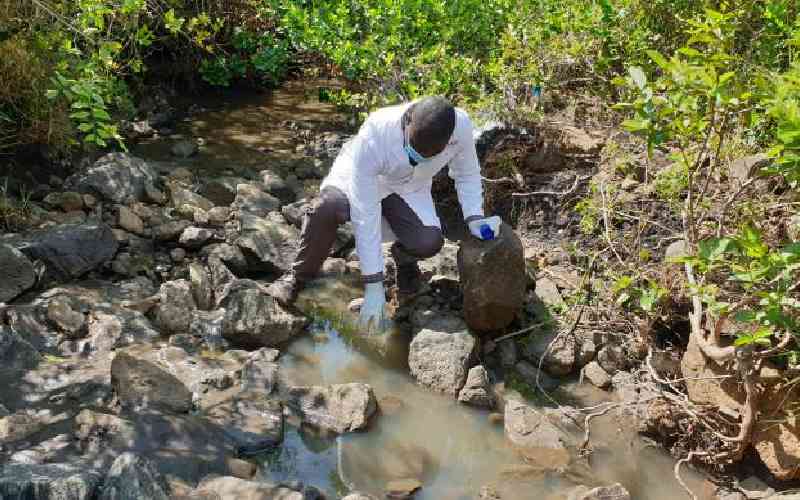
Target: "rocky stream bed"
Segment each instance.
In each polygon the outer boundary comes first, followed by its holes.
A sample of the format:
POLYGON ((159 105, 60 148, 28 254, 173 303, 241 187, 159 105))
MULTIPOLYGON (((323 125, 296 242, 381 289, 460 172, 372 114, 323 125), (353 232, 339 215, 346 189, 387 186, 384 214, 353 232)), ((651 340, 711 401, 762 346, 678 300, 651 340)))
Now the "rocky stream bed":
MULTIPOLYGON (((37 228, 0 237, 0 499, 314 499, 318 498, 519 499, 673 499, 686 495, 672 474, 673 459, 637 434, 649 395, 640 389, 613 335, 587 335, 554 340, 556 331, 544 327, 524 343, 513 337, 500 341, 467 330, 457 241, 449 240, 440 255, 423 263, 428 290, 396 312, 394 329, 382 336, 364 336, 348 326, 353 316, 347 305, 359 295, 352 232, 343 228, 323 276, 302 294, 295 310, 284 309, 265 292, 266 285, 290 266, 304 210, 344 139, 347 125, 331 106, 308 98, 302 86, 291 84, 269 97, 251 96, 196 107, 186 120, 133 124, 141 139, 130 153, 112 153, 84 165, 66 179, 53 178, 32 215, 37 228), (592 420, 591 454, 584 453, 584 409, 620 400, 627 402, 592 420)), ((543 241, 522 238, 526 258, 549 258, 548 275, 527 276, 525 319, 531 325, 544 318, 542 304, 563 308, 562 291, 578 287, 578 275, 566 258, 543 241)), ((683 473, 693 490, 722 498, 699 474, 683 473)), ((581 130, 574 132, 573 150, 597 147, 581 130)), ((749 485, 762 494, 766 485, 749 485)))

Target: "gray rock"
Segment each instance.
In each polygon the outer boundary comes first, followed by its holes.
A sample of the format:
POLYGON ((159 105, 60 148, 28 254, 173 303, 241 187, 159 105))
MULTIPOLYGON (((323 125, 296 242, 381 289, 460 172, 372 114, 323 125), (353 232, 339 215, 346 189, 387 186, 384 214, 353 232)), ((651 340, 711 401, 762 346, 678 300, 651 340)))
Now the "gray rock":
POLYGON ((0 244, 0 276, 4 276, 0 283, 0 303, 8 302, 20 295, 27 290, 33 287, 36 281, 36 276, 33 265, 24 254, 12 246, 0 244))
POLYGON ((481 241, 474 238, 468 238, 461 243, 458 254, 458 268, 464 294, 464 317, 471 329, 480 332, 497 332, 510 324, 522 309, 526 294, 527 279, 522 242, 509 225, 503 225, 499 236, 493 241, 481 241))
POLYGON ((411 322, 412 330, 416 332, 426 329, 442 332, 450 333, 454 333, 467 330, 467 326, 463 319, 459 316, 431 309, 416 309, 411 314, 411 322))
POLYGON ((194 249, 199 249, 211 242, 217 239, 216 234, 210 229, 194 227, 187 227, 182 233, 179 240, 179 244, 185 248, 194 249))
POLYGON ((800 215, 794 215, 789 218, 787 225, 787 235, 791 241, 796 241, 800 240, 800 215))
POLYGON ((74 465, 68 464, 48 464, 44 465, 8 464, 0 469, 0 498, 12 500, 16 499, 49 500, 92 500, 103 477, 98 472, 74 465))
POLYGON ((459 393, 458 400, 463 403, 473 406, 492 409, 495 404, 495 399, 492 393, 492 389, 486 369, 482 366, 474 366, 468 373, 467 380, 464 386, 459 393))
POLYGON ((135 411, 149 410, 162 411, 173 413, 186 413, 192 409, 193 394, 183 382, 170 373, 161 366, 146 359, 136 351, 120 351, 115 355, 111 368, 111 383, 123 405, 135 411))
POLYGON ((208 266, 210 274, 212 289, 216 298, 221 297, 226 286, 237 279, 235 275, 231 272, 223 261, 215 257, 208 258, 208 266))
POLYGON ((0 417, 4 417, 9 415, 10 413, 9 411, 4 405, 0 404, 0 417))
POLYGON ((280 223, 276 221, 242 213, 239 218, 240 226, 240 235, 235 243, 242 251, 248 259, 248 264, 251 270, 283 273, 290 269, 296 255, 299 233, 294 227, 280 223))
POLYGON ((347 270, 347 264, 345 260, 341 258, 328 258, 324 263, 322 269, 322 273, 327 275, 331 275, 338 276, 346 274, 347 270))
POLYGON ((198 152, 198 147, 197 143, 193 140, 189 139, 185 139, 177 142, 171 147, 171 153, 175 156, 181 158, 188 158, 194 155, 198 152))
POLYGON ((306 318, 294 314, 285 309, 272 297, 265 293, 262 287, 252 280, 237 280, 228 284, 217 302, 217 306, 225 310, 223 329, 223 336, 236 345, 255 348, 276 346, 290 339, 299 333, 307 324, 306 318))
POLYGON ((110 227, 102 223, 81 223, 77 224, 65 224, 31 232, 21 236, 10 238, 7 242, 27 256, 32 261, 40 260, 45 266, 43 281, 68 281, 79 277, 111 260, 117 252, 118 243, 110 227))
POLYGON ((299 229, 302 227, 303 220, 305 216, 311 208, 311 204, 304 198, 293 203, 286 204, 281 208, 281 212, 287 222, 299 229))
POLYGON ((459 246, 446 240, 443 246, 439 253, 432 257, 419 262, 419 266, 422 273, 429 277, 437 275, 444 276, 455 280, 459 280, 459 269, 457 261, 459 246))
POLYGON ((590 489, 584 486, 578 486, 571 491, 568 496, 568 500, 629 500, 632 498, 628 492, 621 484, 617 483, 613 485, 590 489))
POLYGON ((230 218, 231 212, 229 207, 218 206, 213 208, 207 212, 207 216, 208 224, 212 226, 219 227, 223 227, 230 218))
POLYGON ((577 346, 574 336, 566 335, 558 336, 558 332, 553 331, 535 332, 530 336, 524 348, 525 357, 538 366, 539 358, 544 357, 542 366, 550 375, 560 376, 569 374, 575 369, 577 354, 577 346))
POLYGON ((409 353, 409 366, 412 374, 419 383, 440 392, 456 397, 466 381, 468 372, 473 360, 473 353, 475 346, 475 339, 466 331, 448 333, 425 329, 416 335, 411 343, 409 353))
POLYGON ((190 281, 186 280, 176 280, 168 282, 162 284, 160 290, 160 302, 157 313, 157 324, 165 331, 171 333, 184 333, 188 332, 191 323, 193 311, 197 308, 192 291, 192 285, 190 281))
POLYGON ((578 342, 576 357, 576 368, 580 368, 585 366, 595 358, 597 351, 597 345, 594 338, 587 335, 579 336, 577 340, 578 342))
POLYGON ((507 340, 497 344, 497 346, 501 365, 505 367, 512 367, 517 363, 518 357, 517 343, 513 340, 507 340))
POLYGON ((178 184, 171 184, 170 189, 172 204, 176 209, 181 209, 186 206, 190 207, 193 214, 193 209, 198 208, 208 211, 215 207, 212 202, 201 195, 187 189, 178 184))
POLYGON ((665 252, 665 261, 681 258, 687 256, 691 254, 691 250, 689 244, 684 240, 678 240, 671 243, 667 248, 665 252))
POLYGON ((279 400, 271 399, 262 392, 243 392, 230 399, 213 405, 206 411, 206 415, 209 420, 221 426, 225 432, 235 444, 238 454, 248 455, 260 452, 280 444, 283 440, 283 405, 279 400))
POLYGON ((155 330, 150 322, 142 312, 130 309, 114 306, 97 306, 89 315, 87 319, 87 332, 86 336, 70 343, 63 343, 60 350, 66 354, 89 354, 106 353, 116 349, 135 344, 151 342, 160 338, 159 332, 155 330))
POLYGON ((148 460, 131 453, 124 453, 115 460, 107 474, 100 491, 99 500, 167 500, 171 498, 171 488, 165 479, 148 460))
POLYGON ((360 383, 350 383, 333 385, 326 387, 291 387, 288 391, 286 404, 306 423, 316 427, 339 433, 343 433, 358 430, 367 426, 369 419, 377 409, 377 405, 373 391, 369 385, 360 383))
POLYGON ((196 263, 189 264, 189 272, 192 294, 197 307, 201 310, 211 310, 214 305, 213 294, 213 288, 210 275, 206 268, 200 264, 196 263))
POLYGON ((86 318, 75 302, 70 297, 64 296, 56 296, 47 303, 47 319, 69 338, 79 338, 86 335, 86 318))
POLYGON ((378 500, 377 498, 370 495, 358 492, 354 492, 356 493, 351 493, 346 496, 341 499, 343 500, 378 500))
POLYGON ((139 235, 143 235, 145 231, 144 223, 140 217, 130 209, 124 205, 119 207, 118 212, 117 224, 123 229, 132 233, 139 235))
POLYGON ((84 207, 84 201, 82 196, 80 193, 72 192, 60 192, 58 193, 51 193, 46 196, 44 200, 45 204, 51 207, 58 208, 65 212, 70 212, 82 210, 84 207))
POLYGON ((73 447, 73 437, 69 434, 60 434, 44 441, 31 448, 16 452, 9 457, 9 462, 14 463, 34 465, 49 463, 58 463, 66 458, 68 454, 74 452, 73 447))
POLYGON ((769 165, 773 161, 767 154, 759 153, 759 154, 748 156, 735 160, 731 163, 729 173, 731 177, 741 183, 746 181, 755 175, 757 171, 769 165))
POLYGON ((628 364, 624 349, 621 346, 613 344, 607 344, 597 353, 597 361, 602 368, 611 376, 620 371, 625 370, 628 364))
POLYGON ((180 263, 184 261, 186 257, 187 253, 183 248, 175 248, 170 251, 170 255, 171 259, 174 263, 180 263))
POLYGON ((224 176, 212 179, 205 183, 202 187, 200 191, 202 195, 210 200, 218 206, 222 206, 226 207, 230 205, 234 202, 236 195, 236 185, 246 183, 246 179, 239 177, 224 176))
POLYGON ((541 302, 551 307, 559 308, 564 306, 564 301, 555 282, 548 278, 544 277, 539 277, 536 282, 535 293, 541 302))
POLYGON ((145 201, 147 191, 154 190, 158 179, 157 172, 143 160, 124 153, 110 153, 97 160, 92 167, 83 172, 76 173, 68 178, 65 183, 66 188, 82 193, 95 194, 105 200, 117 203, 124 203, 130 201, 145 201))
POLYGON ((236 188, 236 197, 231 207, 233 210, 237 210, 241 213, 245 213, 259 217, 266 217, 269 212, 280 210, 281 204, 280 200, 268 193, 264 192, 261 188, 256 185, 250 184, 238 184, 236 188))
POLYGON ((569 463, 570 459, 569 447, 574 445, 575 441, 572 437, 549 420, 545 414, 518 400, 510 400, 506 402, 504 418, 505 436, 528 458, 535 460, 540 464, 555 468, 563 467, 569 463))
POLYGON ((32 411, 22 411, 0 418, 0 444, 10 443, 23 440, 36 433, 42 430, 49 422, 47 415, 40 415, 32 411))
POLYGON ((259 500, 304 500, 304 494, 287 487, 259 481, 249 481, 228 476, 229 477, 218 477, 204 480, 193 492, 191 498, 195 499, 236 499, 259 500))
POLYGON ((226 266, 234 272, 241 275, 246 273, 248 269, 248 265, 247 260, 242 252, 238 247, 225 243, 213 244, 203 248, 200 254, 210 261, 215 257, 225 263, 226 266))
POLYGON ((585 377, 595 386, 604 389, 609 387, 612 382, 612 378, 597 361, 592 361, 583 368, 585 377))
POLYGON ((264 170, 259 173, 264 188, 267 192, 280 200, 281 204, 286 204, 294 202, 296 197, 294 190, 287 182, 274 172, 268 170, 264 170))
POLYGON ((277 386, 279 365, 276 361, 280 352, 278 350, 266 348, 253 352, 245 362, 242 371, 242 388, 247 391, 254 392, 262 392, 266 394, 271 394, 277 386))
POLYGON ((37 349, 8 326, 0 325, 0 374, 11 373, 17 373, 34 367, 41 361, 41 357, 37 349))
POLYGON ((189 221, 181 220, 169 220, 157 226, 153 229, 153 233, 156 239, 161 242, 164 242, 177 240, 186 228, 190 227, 191 223, 189 221))

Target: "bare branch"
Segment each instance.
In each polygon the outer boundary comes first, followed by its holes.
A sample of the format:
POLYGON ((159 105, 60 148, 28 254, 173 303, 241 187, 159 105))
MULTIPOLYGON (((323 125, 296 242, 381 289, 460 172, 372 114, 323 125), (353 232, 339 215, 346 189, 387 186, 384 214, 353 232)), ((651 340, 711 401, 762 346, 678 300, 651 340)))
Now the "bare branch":
POLYGON ((588 180, 591 176, 580 176, 576 175, 574 182, 572 186, 569 190, 563 192, 545 191, 538 191, 523 193, 512 193, 512 197, 526 197, 540 195, 561 196, 565 196, 570 194, 575 191, 579 183, 583 181, 588 180))

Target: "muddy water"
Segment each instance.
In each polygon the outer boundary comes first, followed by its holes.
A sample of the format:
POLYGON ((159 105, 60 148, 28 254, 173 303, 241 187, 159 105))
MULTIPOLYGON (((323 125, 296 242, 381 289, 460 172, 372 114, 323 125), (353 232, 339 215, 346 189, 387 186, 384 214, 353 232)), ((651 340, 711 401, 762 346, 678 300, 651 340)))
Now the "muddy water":
MULTIPOLYGON (((298 481, 321 488, 331 498, 337 498, 353 488, 380 496, 389 480, 415 477, 424 484, 417 499, 476 499, 482 486, 490 484, 505 498, 524 499, 565 498, 564 492, 577 483, 593 486, 621 482, 635 499, 656 500, 683 498, 685 494, 673 477, 673 460, 635 435, 629 425, 611 414, 593 421, 592 440, 595 452, 588 461, 576 457, 572 466, 555 472, 545 463, 527 463, 505 442, 502 425, 492 422, 487 411, 474 410, 416 386, 408 372, 406 357, 408 339, 396 331, 385 338, 366 339, 342 334, 332 327, 330 318, 347 320, 346 304, 360 292, 348 283, 327 279, 303 294, 299 304, 317 319, 309 332, 286 348, 281 359, 281 379, 294 385, 364 382, 371 384, 383 410, 368 431, 339 437, 322 435, 290 421, 282 447, 258 457, 264 481, 298 481)), ((265 168, 273 168, 281 174, 290 173, 293 162, 303 159, 298 151, 299 130, 308 129, 316 133, 343 128, 344 120, 331 105, 317 101, 317 85, 291 84, 269 96, 233 94, 200 100, 202 110, 176 126, 172 135, 146 141, 134 148, 136 153, 146 158, 188 168, 200 176, 237 175, 248 177, 265 168), (185 160, 174 160, 169 151, 174 141, 189 137, 200 138, 200 154, 185 160)), ((608 394, 573 380, 563 385, 558 395, 574 404, 589 405, 608 400, 608 394)), ((700 491, 701 479, 687 472, 683 473, 693 490, 700 491)))

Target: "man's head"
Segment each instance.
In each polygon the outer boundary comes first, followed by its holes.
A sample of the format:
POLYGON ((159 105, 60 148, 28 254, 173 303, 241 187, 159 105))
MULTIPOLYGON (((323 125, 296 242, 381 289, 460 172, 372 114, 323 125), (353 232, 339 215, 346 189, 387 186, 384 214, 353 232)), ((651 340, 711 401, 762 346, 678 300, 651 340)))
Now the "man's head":
POLYGON ((406 133, 411 146, 420 154, 426 158, 434 156, 444 150, 454 130, 456 118, 454 106, 446 98, 439 96, 430 96, 422 99, 411 106, 404 117, 406 133))

